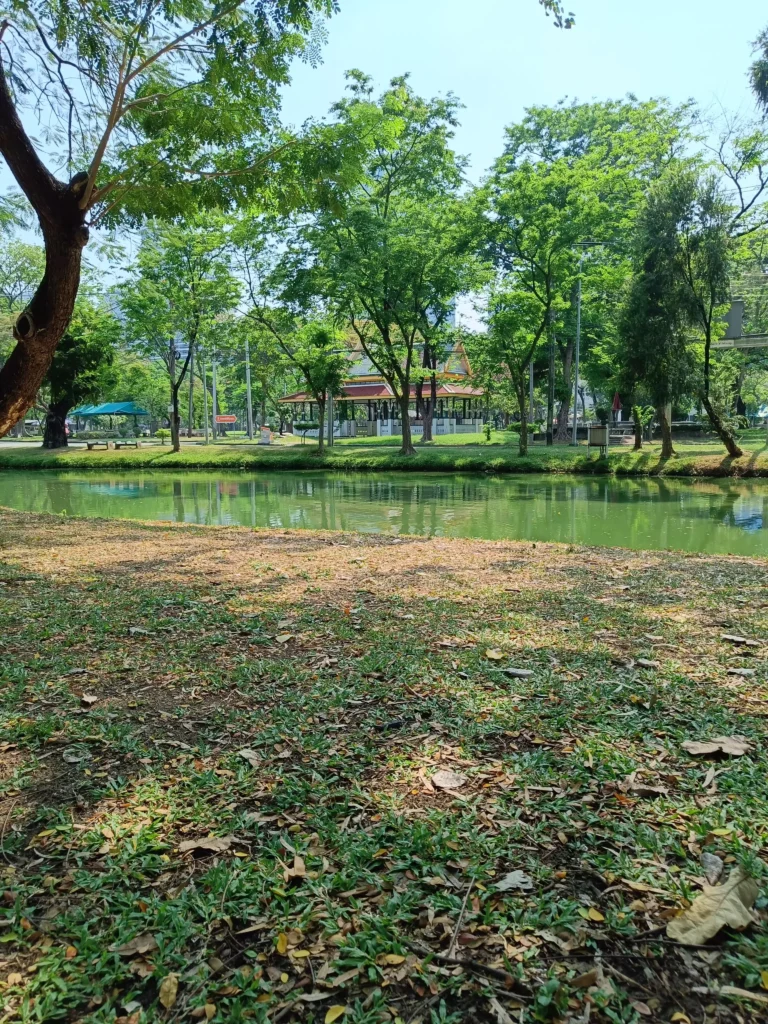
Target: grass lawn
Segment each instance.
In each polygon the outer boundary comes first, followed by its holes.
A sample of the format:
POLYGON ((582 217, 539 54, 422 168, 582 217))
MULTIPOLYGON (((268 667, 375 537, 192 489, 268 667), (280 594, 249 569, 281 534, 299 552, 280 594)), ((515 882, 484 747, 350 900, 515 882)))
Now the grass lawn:
POLYGON ((743 1023, 767 1019, 768 953, 765 844, 768 827, 768 561, 539 545, 186 527, 78 520, 0 512, 0 711, 1 973, 3 1020, 137 1023, 188 1020, 454 1024, 515 1021, 743 1023), (690 949, 664 936, 668 922, 702 891, 704 851, 759 880, 758 923, 690 949), (686 753, 683 742, 735 735, 748 738, 746 754, 718 759, 686 753), (514 679, 505 667, 532 673, 514 679))
POLYGON ((338 445, 320 454, 316 445, 309 443, 260 448, 254 445, 191 445, 174 454, 167 446, 115 451, 78 449, 50 451, 39 448, 0 447, 0 469, 118 469, 147 468, 178 469, 213 468, 274 471, 312 469, 346 471, 463 472, 518 473, 532 472, 619 473, 633 475, 719 476, 768 476, 768 446, 755 441, 745 447, 745 455, 737 460, 730 459, 718 443, 678 444, 676 456, 668 460, 661 460, 659 445, 649 445, 639 452, 633 452, 630 447, 612 448, 606 460, 584 446, 576 448, 565 445, 531 447, 526 457, 519 456, 515 445, 470 445, 418 447, 414 457, 402 458, 394 446, 372 444, 338 445))

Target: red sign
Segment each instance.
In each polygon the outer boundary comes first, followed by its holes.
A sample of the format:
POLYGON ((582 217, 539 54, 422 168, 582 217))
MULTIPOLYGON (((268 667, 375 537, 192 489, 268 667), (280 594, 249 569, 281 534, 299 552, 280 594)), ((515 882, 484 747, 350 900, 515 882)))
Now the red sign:
POLYGON ((215 420, 218 423, 227 423, 231 424, 237 422, 237 417, 234 415, 216 415, 215 420))

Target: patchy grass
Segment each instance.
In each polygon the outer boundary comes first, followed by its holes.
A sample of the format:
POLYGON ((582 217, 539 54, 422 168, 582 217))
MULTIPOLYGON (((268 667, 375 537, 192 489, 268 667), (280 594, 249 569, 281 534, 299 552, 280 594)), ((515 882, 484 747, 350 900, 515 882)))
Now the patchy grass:
POLYGON ((760 881, 759 917, 766 918, 768 565, 765 561, 539 545, 88 522, 0 512, 0 714, 0 827, 3 847, 0 974, 5 1020, 140 1024, 152 1021, 323 1021, 344 1009, 343 1021, 441 1024, 516 1019, 608 1022, 764 1021, 768 942, 761 926, 722 935, 705 949, 684 949, 664 937, 665 923, 701 889, 703 850, 742 867, 760 881), (714 761, 686 754, 682 741, 737 734, 753 745, 744 757, 714 761), (528 891, 499 891, 495 883, 517 869, 531 878, 528 891), (444 791, 429 781, 441 769, 464 776, 459 789, 444 791), (728 643, 724 632, 756 640, 754 647, 728 643), (718 992, 724 983, 748 991, 751 999, 718 992), (531 677, 509 678, 504 667, 528 669, 531 677), (190 851, 183 843, 222 840, 190 851))
POLYGON ((249 445, 188 446, 175 454, 167 448, 126 449, 121 451, 75 449, 59 451, 12 448, 0 449, 0 469, 114 469, 127 468, 194 469, 213 468, 267 471, 321 469, 356 472, 369 471, 522 473, 534 472, 682 476, 768 476, 768 447, 756 448, 737 460, 729 458, 716 443, 677 444, 677 456, 663 461, 655 444, 635 453, 629 447, 613 448, 606 459, 582 446, 532 447, 526 457, 520 457, 513 445, 480 445, 420 447, 415 456, 404 458, 393 447, 382 445, 338 445, 321 453, 314 444, 256 448, 249 445))

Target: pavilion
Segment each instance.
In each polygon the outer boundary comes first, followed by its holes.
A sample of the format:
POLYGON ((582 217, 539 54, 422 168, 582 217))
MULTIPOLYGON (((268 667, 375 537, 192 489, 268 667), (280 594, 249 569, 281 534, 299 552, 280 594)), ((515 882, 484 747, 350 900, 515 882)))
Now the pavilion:
MULTIPOLYGON (((338 436, 394 436, 402 433, 401 410, 391 388, 358 346, 352 346, 350 353, 350 373, 334 403, 334 433, 338 436)), ((484 391, 472 385, 471 367, 463 345, 457 344, 437 371, 437 405, 433 419, 433 431, 435 435, 458 433, 477 433, 483 428, 484 391)), ((317 404, 308 392, 300 391, 284 397, 278 401, 291 409, 291 421, 313 422, 318 414, 317 404)), ((416 386, 411 384, 411 431, 415 436, 423 432, 423 421, 417 417, 417 401, 416 386)), ((430 382, 425 379, 423 387, 424 398, 429 398, 430 382)))
POLYGON ((130 416, 134 418, 134 429, 138 430, 138 417, 149 417, 150 413, 132 401, 127 402, 119 402, 105 403, 98 405, 87 405, 76 408, 70 412, 68 418, 81 419, 90 419, 102 416, 110 416, 110 427, 112 416, 130 416))

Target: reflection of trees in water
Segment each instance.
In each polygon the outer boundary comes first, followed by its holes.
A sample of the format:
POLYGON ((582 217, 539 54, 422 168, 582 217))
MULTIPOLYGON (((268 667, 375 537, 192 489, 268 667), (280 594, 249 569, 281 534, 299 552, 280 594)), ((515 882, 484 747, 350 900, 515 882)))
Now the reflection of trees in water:
POLYGON ((203 473, 174 474, 150 473, 125 478, 114 473, 83 476, 41 473, 0 474, 0 504, 56 513, 159 518, 206 523, 236 523, 247 526, 346 529, 392 533, 522 539, 654 547, 677 547, 692 550, 738 550, 746 554, 764 554, 760 534, 768 520, 768 489, 765 484, 730 480, 689 481, 663 477, 641 479, 579 476, 482 476, 456 475, 276 473, 268 477, 203 473))

